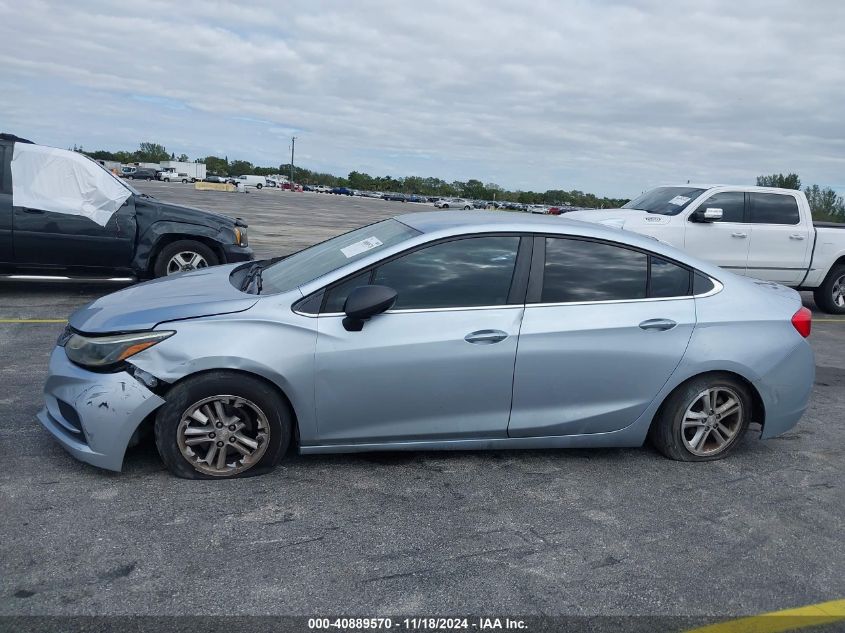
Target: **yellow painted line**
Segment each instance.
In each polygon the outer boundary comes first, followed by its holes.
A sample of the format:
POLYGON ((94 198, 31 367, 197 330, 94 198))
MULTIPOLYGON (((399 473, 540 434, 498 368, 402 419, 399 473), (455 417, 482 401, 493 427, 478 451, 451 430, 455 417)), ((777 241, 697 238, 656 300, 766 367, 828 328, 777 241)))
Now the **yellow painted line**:
POLYGON ((713 624, 687 631, 686 633, 777 633, 796 630, 823 625, 845 620, 845 599, 832 601, 757 615, 713 624))
POLYGON ((34 323, 38 324, 43 323, 67 323, 67 319, 0 319, 0 323, 8 324, 11 323, 34 323))

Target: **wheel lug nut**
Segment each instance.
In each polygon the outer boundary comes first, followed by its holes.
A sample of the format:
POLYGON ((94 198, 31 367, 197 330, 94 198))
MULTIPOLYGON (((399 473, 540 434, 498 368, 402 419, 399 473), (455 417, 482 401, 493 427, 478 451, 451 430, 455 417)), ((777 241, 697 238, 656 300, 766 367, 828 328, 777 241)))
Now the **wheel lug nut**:
POLYGON ((220 441, 218 441, 217 444, 218 447, 222 447, 224 446, 224 442, 220 441))
POLYGON ((237 439, 233 436, 232 435, 229 439, 230 442, 234 443, 236 440, 237 439))
POLYGON ((216 433, 212 432, 211 431, 208 435, 209 438, 214 438, 216 437, 216 433))
POLYGON ((233 424, 228 426, 229 430, 233 432, 236 430, 236 426, 233 424))
POLYGON ((217 428, 222 428, 223 426, 224 425, 220 422, 219 422, 215 424, 217 428))

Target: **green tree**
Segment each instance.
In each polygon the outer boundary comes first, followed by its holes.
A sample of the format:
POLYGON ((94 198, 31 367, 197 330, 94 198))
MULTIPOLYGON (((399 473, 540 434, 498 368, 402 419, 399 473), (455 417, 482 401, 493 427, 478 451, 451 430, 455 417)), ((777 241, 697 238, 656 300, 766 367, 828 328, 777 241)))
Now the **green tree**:
POLYGON ((189 156, 183 153, 178 157, 178 161, 183 162, 188 162, 189 160, 189 156))
POLYGON ((165 161, 170 159, 170 155, 164 146, 156 143, 146 142, 141 142, 138 150, 135 152, 134 157, 137 162, 158 162, 165 161))
POLYGON ((821 188, 819 185, 813 185, 805 188, 804 192, 808 200, 812 214, 813 219, 824 221, 845 222, 845 200, 830 187, 821 188))
POLYGON ((233 176, 237 176, 254 173, 254 167, 251 162, 242 160, 233 160, 229 166, 229 175, 233 176))
POLYGON ((786 175, 779 173, 778 174, 762 175, 757 177, 757 186, 785 188, 788 189, 801 190, 801 181, 798 175, 794 173, 790 173, 786 175))
POLYGON ((206 163, 207 171, 213 174, 224 175, 228 175, 229 169, 228 161, 215 156, 208 156, 202 161, 206 163))

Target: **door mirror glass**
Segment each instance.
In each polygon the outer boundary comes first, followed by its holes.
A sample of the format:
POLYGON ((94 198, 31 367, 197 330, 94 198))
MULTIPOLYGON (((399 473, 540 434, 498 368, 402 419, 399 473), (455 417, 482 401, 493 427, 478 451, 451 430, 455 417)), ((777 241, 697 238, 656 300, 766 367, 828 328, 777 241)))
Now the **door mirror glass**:
POLYGON ((398 293, 391 287, 375 285, 367 285, 358 287, 351 291, 345 302, 344 311, 347 315, 343 320, 344 328, 348 331, 360 331, 363 327, 364 322, 373 316, 384 312, 394 305, 398 293))
POLYGON ((709 207, 704 210, 703 218, 705 222, 709 222, 722 220, 723 216, 723 210, 720 208, 715 208, 709 207))

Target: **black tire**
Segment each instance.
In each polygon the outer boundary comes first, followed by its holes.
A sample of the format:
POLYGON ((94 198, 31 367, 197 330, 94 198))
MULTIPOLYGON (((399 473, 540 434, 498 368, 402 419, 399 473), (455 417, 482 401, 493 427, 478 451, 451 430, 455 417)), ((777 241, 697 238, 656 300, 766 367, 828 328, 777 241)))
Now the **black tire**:
POLYGON ((170 179, 169 178, 165 178, 164 181, 165 182, 169 183, 170 181, 170 179))
POLYGON ((259 183, 255 186, 257 190, 259 190, 263 188, 263 185, 260 183, 259 183))
POLYGON ((696 377, 677 387, 663 403, 650 427, 648 436, 653 446, 667 458, 680 461, 711 461, 723 458, 732 452, 739 443, 749 425, 752 409, 752 397, 747 387, 731 375, 713 372, 696 377), (724 447, 711 454, 703 455, 693 453, 687 446, 683 438, 682 423, 688 408, 697 402, 701 393, 712 388, 728 389, 738 396, 741 407, 736 430, 724 447))
POLYGON ((196 253, 204 258, 208 266, 213 266, 219 263, 219 259, 215 252, 208 246, 204 243, 193 240, 178 240, 164 246, 156 256, 152 270, 155 277, 163 277, 168 274, 167 267, 170 260, 175 256, 181 252, 192 252, 196 253))
POLYGON ((148 181, 148 182, 152 180, 152 178, 150 177, 146 177, 145 180, 148 181))
POLYGON ((834 298, 834 287, 839 279, 845 276, 845 265, 840 264, 833 267, 829 272, 827 276, 820 286, 814 290, 814 298, 815 302, 820 309, 826 313, 831 314, 845 314, 845 305, 841 306, 837 305, 834 298))
POLYGON ((187 184, 188 182, 189 181, 185 178, 183 178, 181 182, 184 184, 187 184))
POLYGON ((155 421, 155 441, 159 454, 170 472, 178 477, 189 479, 225 479, 260 475, 272 470, 281 460, 290 445, 293 432, 292 414, 286 402, 272 386, 261 380, 241 373, 221 370, 202 374, 182 380, 168 392, 165 404, 158 410, 155 421), (270 429, 263 455, 251 466, 244 470, 230 474, 211 474, 197 470, 181 452, 178 442, 179 427, 183 415, 197 402, 218 395, 229 395, 245 399, 258 406, 264 414, 270 429))

